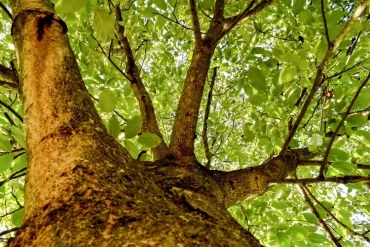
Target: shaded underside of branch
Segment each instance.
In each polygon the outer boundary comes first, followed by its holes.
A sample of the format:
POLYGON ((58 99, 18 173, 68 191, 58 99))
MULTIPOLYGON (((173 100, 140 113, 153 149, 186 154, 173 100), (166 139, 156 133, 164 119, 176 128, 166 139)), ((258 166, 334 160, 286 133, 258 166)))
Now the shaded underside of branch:
POLYGON ((271 183, 271 181, 281 181, 289 174, 295 171, 299 163, 300 159, 308 158, 312 157, 313 154, 308 151, 308 149, 299 149, 290 151, 284 156, 279 156, 268 161, 258 166, 228 172, 216 171, 210 171, 215 180, 223 192, 225 206, 228 207, 242 200, 253 198, 260 195, 266 191, 271 183))
POLYGON ((208 121, 210 110, 213 94, 213 90, 215 83, 215 82, 217 75, 217 68, 216 66, 213 70, 213 72, 210 87, 207 99, 204 120, 203 124, 202 137, 205 154, 205 155, 207 159, 206 168, 210 169, 211 163, 212 155, 209 148, 208 139, 208 121))

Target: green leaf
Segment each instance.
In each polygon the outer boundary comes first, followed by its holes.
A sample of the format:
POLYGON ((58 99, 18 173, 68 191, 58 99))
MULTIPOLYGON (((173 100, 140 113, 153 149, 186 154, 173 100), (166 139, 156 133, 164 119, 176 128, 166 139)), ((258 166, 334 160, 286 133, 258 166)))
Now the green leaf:
POLYGON ((303 11, 306 3, 306 1, 298 0, 294 0, 293 7, 292 9, 294 14, 297 15, 302 11, 303 11))
POLYGON ((315 216, 311 213, 304 213, 303 215, 305 219, 309 222, 316 224, 318 223, 318 221, 315 216))
POLYGON ((156 134, 150 133, 144 133, 139 136, 138 141, 139 143, 148 148, 153 148, 159 145, 162 141, 156 134))
POLYGON ((248 143, 248 142, 252 142, 255 138, 255 135, 253 131, 251 131, 248 124, 243 124, 243 140, 248 143))
POLYGON ((12 127, 11 125, 11 131, 12 135, 19 145, 21 147, 25 149, 26 149, 26 144, 24 131, 21 129, 20 129, 13 125, 12 127))
POLYGON ((322 38, 317 48, 316 57, 319 63, 321 63, 321 62, 325 56, 328 49, 328 46, 326 40, 323 38, 322 38))
POLYGON ((267 89, 267 85, 265 76, 263 72, 259 69, 255 67, 250 67, 248 71, 248 77, 250 81, 252 87, 256 88, 255 89, 263 91, 267 89))
POLYGON ((13 156, 11 154, 8 154, 0 156, 0 172, 4 172, 8 170, 11 166, 11 163, 13 159, 13 156))
POLYGON ((157 7, 163 10, 166 10, 167 8, 167 2, 166 4, 165 0, 155 0, 154 3, 157 7))
POLYGON ((277 46, 276 46, 272 49, 272 53, 275 58, 281 62, 284 62, 285 54, 284 50, 280 48, 277 46))
POLYGON ((157 10, 152 7, 147 7, 142 11, 142 15, 146 18, 151 18, 155 16, 154 12, 155 13, 157 13, 157 10))
POLYGON ((26 167, 27 167, 27 154, 22 154, 22 155, 16 158, 14 162, 13 170, 16 171, 18 171, 26 167))
POLYGON ((61 1, 57 3, 55 7, 58 14, 59 13, 65 14, 69 13, 73 13, 78 11, 84 8, 87 2, 87 0, 61 0, 61 1))
POLYGON ((352 111, 361 110, 366 108, 369 107, 370 103, 369 98, 370 100, 370 94, 366 92, 361 92, 354 103, 354 104, 351 109, 352 111))
POLYGON ((114 114, 114 117, 113 115, 109 121, 108 126, 109 126, 108 130, 109 128, 109 133, 111 134, 113 138, 117 139, 119 134, 120 134, 121 129, 120 128, 120 124, 116 116, 114 114))
POLYGON ((114 14, 110 15, 108 10, 102 7, 98 7, 95 9, 94 16, 94 20, 93 18, 96 33, 97 35, 97 39, 105 42, 109 40, 110 38, 114 36, 114 29, 115 19, 114 14))
POLYGON ((356 130, 355 134, 364 138, 369 141, 370 141, 370 131, 362 130, 356 130))
POLYGON ((295 224, 287 230, 288 233, 292 235, 292 237, 296 238, 298 240, 302 240, 306 239, 309 233, 307 229, 301 225, 295 224))
POLYGON ((316 133, 314 133, 310 139, 310 143, 311 145, 316 147, 318 146, 322 146, 323 144, 323 140, 322 136, 316 133))
POLYGON ((23 217, 23 208, 13 213, 11 216, 12 223, 17 227, 20 227, 22 225, 23 217))
POLYGON ((290 106, 294 106, 299 98, 302 92, 302 88, 300 87, 295 87, 294 89, 290 91, 289 96, 288 94, 287 102, 289 105, 290 106))
POLYGON ((309 62, 305 60, 301 60, 299 63, 299 68, 302 70, 307 70, 309 67, 309 62))
POLYGON ((249 100, 251 104, 258 106, 262 106, 263 103, 267 101, 266 100, 264 96, 265 95, 259 94, 254 95, 250 96, 249 100))
POLYGON ((355 172, 356 168, 357 168, 356 164, 351 163, 347 162, 335 162, 329 165, 331 166, 337 170, 346 174, 350 174, 354 172, 355 172))
POLYGON ((329 159, 335 161, 347 161, 349 158, 350 157, 348 153, 345 151, 341 149, 337 148, 331 148, 329 155, 329 159))
POLYGON ((200 9, 202 10, 206 10, 210 8, 214 5, 214 0, 203 0, 200 5, 200 9))
POLYGON ((140 151, 137 147, 132 141, 128 140, 124 140, 124 145, 127 151, 129 152, 132 157, 132 158, 137 159, 138 155, 140 151))
POLYGON ((281 74, 280 76, 281 80, 283 83, 292 81, 294 78, 296 74, 296 70, 295 67, 284 67, 282 71, 281 70, 281 74))
POLYGON ((0 136, 0 151, 9 152, 13 151, 12 150, 12 145, 10 143, 9 139, 1 135, 0 136))
POLYGON ((309 241, 312 243, 318 243, 316 244, 322 243, 327 241, 326 237, 323 235, 315 233, 310 233, 308 236, 309 241))
POLYGON ((351 115, 345 120, 349 123, 355 127, 359 127, 367 123, 367 116, 365 116, 361 114, 355 114, 351 115))
POLYGON ((289 205, 287 202, 283 201, 273 201, 271 204, 271 206, 277 209, 285 209, 290 206, 289 205))
POLYGON ((100 94, 99 99, 99 105, 101 109, 102 112, 111 112, 115 110, 117 102, 116 94, 112 91, 108 89, 104 89, 100 94))
POLYGON ((128 121, 126 126, 125 129, 125 138, 128 139, 132 138, 138 135, 138 134, 141 130, 142 126, 142 121, 140 116, 134 116, 128 121))

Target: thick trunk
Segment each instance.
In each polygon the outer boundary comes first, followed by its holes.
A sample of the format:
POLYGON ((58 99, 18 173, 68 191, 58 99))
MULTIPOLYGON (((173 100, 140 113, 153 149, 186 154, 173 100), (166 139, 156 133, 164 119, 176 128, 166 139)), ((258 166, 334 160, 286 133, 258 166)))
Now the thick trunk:
POLYGON ((65 33, 64 23, 55 16, 51 5, 42 1, 24 0, 13 3, 14 24, 13 35, 19 62, 29 162, 26 179, 24 224, 15 237, 10 241, 9 246, 121 246, 129 245, 148 246, 191 246, 195 245, 208 246, 259 246, 258 241, 238 225, 227 212, 221 190, 208 171, 203 169, 194 159, 185 160, 165 158, 152 163, 141 162, 132 160, 124 148, 107 134, 84 85, 65 33))

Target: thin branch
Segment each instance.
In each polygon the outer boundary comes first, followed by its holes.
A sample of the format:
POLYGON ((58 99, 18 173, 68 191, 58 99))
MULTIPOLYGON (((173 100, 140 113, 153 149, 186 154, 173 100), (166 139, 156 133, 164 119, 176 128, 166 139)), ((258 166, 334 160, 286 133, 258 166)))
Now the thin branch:
POLYGON ((215 80, 217 76, 217 71, 218 67, 216 67, 213 69, 213 73, 212 77, 206 105, 204 120, 203 125, 202 136, 204 148, 205 155, 207 159, 206 168, 210 169, 211 165, 211 163, 212 155, 209 148, 208 139, 208 132, 207 134, 208 129, 208 125, 207 121, 209 117, 211 103, 212 101, 213 89, 215 84, 215 80))
POLYGON ((0 7, 7 15, 12 21, 13 19, 12 14, 10 12, 3 3, 0 2, 0 7))
POLYGON ((307 187, 305 187, 306 191, 312 199, 326 211, 337 223, 346 229, 354 235, 357 236, 361 237, 364 240, 370 242, 370 240, 366 235, 365 237, 366 232, 361 234, 353 230, 343 223, 329 210, 317 199, 307 187))
POLYGON ((179 25, 185 29, 188 30, 194 30, 191 28, 186 26, 177 20, 174 20, 160 13, 153 13, 160 16, 174 23, 179 25))
POLYGON ((0 86, 5 86, 12 89, 18 89, 18 84, 16 83, 6 81, 0 80, 0 86))
POLYGON ((14 227, 16 228, 11 228, 11 229, 0 232, 0 236, 2 236, 10 233, 18 230, 20 228, 18 227, 14 227))
POLYGON ((329 153, 337 135, 340 129, 343 125, 348 115, 350 114, 352 106, 353 106, 359 95, 362 89, 370 79, 370 72, 361 85, 358 89, 355 95, 349 105, 340 122, 337 126, 329 142, 325 153, 323 159, 320 169, 319 176, 320 178, 324 177, 324 170, 328 159, 329 153))
POLYGON ((329 33, 326 19, 325 12, 324 0, 321 0, 321 12, 323 20, 325 31, 326 38, 328 46, 328 49, 330 49, 331 43, 329 35, 329 33))
POLYGON ((17 72, 13 69, 12 68, 8 68, 5 66, 0 64, 0 76, 9 81, 15 84, 18 84, 18 80, 19 81, 17 72))
POLYGON ((126 74, 129 79, 131 87, 132 88, 137 101, 138 101, 142 120, 142 132, 153 133, 160 137, 162 141, 160 145, 151 149, 155 160, 165 157, 168 153, 168 148, 159 129, 157 121, 155 112, 152 101, 141 79, 140 73, 135 60, 129 41, 125 35, 125 27, 118 23, 123 21, 122 17, 121 12, 119 5, 117 5, 115 10, 116 18, 116 28, 119 40, 124 52, 126 56, 126 66, 125 68, 126 74))
POLYGON ((23 122, 23 118, 10 106, 8 105, 4 102, 0 100, 0 105, 4 106, 4 107, 14 114, 21 122, 23 122))
POLYGON ((338 76, 355 68, 363 64, 363 61, 361 61, 348 68, 343 70, 334 74, 334 75, 326 77, 325 80, 329 80, 338 76))
POLYGON ((194 33, 195 41, 196 45, 200 44, 201 40, 202 41, 200 25, 199 21, 196 7, 195 0, 189 0, 189 4, 192 20, 193 27, 194 29, 194 33))
POLYGON ((243 12, 235 16, 227 18, 225 21, 224 29, 220 36, 220 38, 224 36, 232 30, 238 23, 247 19, 251 17, 259 12, 269 5, 276 1, 277 0, 264 0, 259 3, 253 8, 252 8, 256 1, 255 0, 251 0, 251 1, 243 12))
POLYGON ((340 183, 344 184, 349 183, 368 182, 370 181, 370 177, 358 176, 345 176, 341 177, 325 177, 322 179, 318 177, 314 178, 309 178, 293 179, 273 180, 270 181, 270 184, 303 184, 320 183, 324 183, 328 182, 335 183, 340 183))
MULTIPOLYGON (((301 160, 299 166, 318 166, 320 167, 322 163, 322 160, 301 160)), ((370 170, 370 165, 362 164, 356 164, 356 169, 369 170, 370 170)), ((328 164, 334 163, 332 162, 325 162, 328 164)))
POLYGON ((308 204, 311 211, 314 215, 317 220, 318 220, 320 224, 328 234, 333 243, 338 247, 340 247, 342 246, 329 228, 325 221, 321 218, 318 212, 313 203, 309 197, 307 191, 309 190, 303 185, 297 185, 297 187, 301 193, 307 203, 308 204))
POLYGON ((290 131, 286 140, 283 145, 282 150, 281 148, 280 154, 284 154, 288 149, 289 145, 295 134, 313 98, 320 85, 323 80, 323 74, 326 67, 330 61, 333 55, 338 48, 344 37, 349 31, 351 27, 357 19, 363 12, 365 10, 366 6, 370 4, 370 0, 364 0, 358 7, 354 13, 341 31, 333 42, 319 66, 315 78, 314 83, 310 92, 299 114, 290 131))
POLYGON ((22 172, 26 170, 26 168, 24 168, 16 172, 11 175, 6 179, 2 181, 0 181, 0 187, 7 182, 23 176, 26 174, 24 173, 22 173, 22 172), (23 174, 18 174, 21 173, 23 174))

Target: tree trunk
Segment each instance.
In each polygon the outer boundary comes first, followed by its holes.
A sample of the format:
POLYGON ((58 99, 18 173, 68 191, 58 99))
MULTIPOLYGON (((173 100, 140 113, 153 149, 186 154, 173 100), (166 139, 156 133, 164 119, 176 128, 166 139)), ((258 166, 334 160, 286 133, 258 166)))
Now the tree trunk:
POLYGON ((230 215, 225 207, 223 193, 210 172, 200 166, 194 158, 170 156, 155 162, 143 162, 132 160, 127 151, 107 133, 97 113, 85 87, 67 37, 65 23, 54 14, 53 6, 46 0, 14 0, 12 4, 14 20, 12 29, 20 70, 20 80, 22 95, 27 143, 28 161, 25 195, 25 206, 24 223, 14 239, 9 242, 9 246, 160 246, 260 246, 259 242, 239 225, 230 215))

